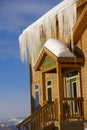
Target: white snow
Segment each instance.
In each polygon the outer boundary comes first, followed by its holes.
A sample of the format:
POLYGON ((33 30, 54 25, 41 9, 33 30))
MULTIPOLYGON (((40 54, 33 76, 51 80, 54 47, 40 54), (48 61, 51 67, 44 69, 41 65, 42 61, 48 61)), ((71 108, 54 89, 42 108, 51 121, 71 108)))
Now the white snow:
POLYGON ((54 33, 56 33, 56 16, 58 16, 58 20, 59 26, 58 31, 59 29, 59 40, 62 40, 63 37, 67 38, 66 39, 66 43, 68 42, 68 38, 71 37, 72 41, 71 44, 72 42, 72 48, 74 48, 73 43, 72 34, 71 36, 72 32, 72 29, 76 21, 76 2, 79 0, 65 0, 59 4, 48 12, 35 22, 23 31, 19 38, 20 51, 20 55, 23 62, 26 58, 26 55, 27 51, 26 53, 27 49, 29 52, 29 56, 30 56, 32 60, 32 64, 34 65, 39 53, 43 46, 46 41, 45 40, 44 38, 43 41, 40 37, 41 33, 40 28, 42 25, 45 29, 46 35, 46 40, 51 39, 51 35, 52 31, 51 29, 54 29, 54 33), (64 26, 64 31, 63 29, 64 26))
POLYGON ((0 125, 3 127, 6 125, 2 124, 0 125))
POLYGON ((46 48, 56 56, 59 57, 75 57, 75 55, 74 54, 70 52, 69 48, 62 42, 56 39, 50 39, 48 40, 47 40, 44 46, 46 48))
POLYGON ((18 121, 18 119, 12 118, 14 119, 10 119, 7 121, 11 122, 18 121))

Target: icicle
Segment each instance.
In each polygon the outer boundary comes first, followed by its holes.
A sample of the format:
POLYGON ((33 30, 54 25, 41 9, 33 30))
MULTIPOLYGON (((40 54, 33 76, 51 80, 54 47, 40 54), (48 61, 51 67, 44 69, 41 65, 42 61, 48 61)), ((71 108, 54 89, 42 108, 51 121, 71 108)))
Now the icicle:
POLYGON ((62 36, 63 26, 63 15, 61 11, 58 15, 59 27, 59 39, 62 40, 62 36))
POLYGON ((26 34, 27 36, 27 45, 30 56, 32 60, 32 64, 34 65, 36 59, 39 52, 41 48, 40 35, 39 26, 34 27, 36 28, 32 28, 32 30, 27 30, 26 34), (36 32, 36 30, 37 30, 37 31, 36 32))
MULTIPOLYGON (((27 55, 27 50, 32 60, 32 64, 34 65, 38 55, 40 51, 43 46, 42 47, 43 43, 41 42, 40 35, 40 27, 41 25, 45 27, 46 33, 46 40, 50 39, 51 37, 52 39, 52 29, 54 32, 53 36, 57 36, 55 35, 56 33, 56 23, 55 16, 58 15, 59 31, 59 39, 63 40, 62 39, 63 37, 62 38, 63 34, 66 39, 66 43, 68 41, 68 37, 73 35, 72 32, 71 32, 76 20, 76 4, 73 3, 78 0, 64 0, 62 3, 57 6, 51 11, 50 11, 45 15, 43 16, 38 20, 26 29, 19 38, 20 48, 20 53, 22 61, 24 61, 24 60, 27 55)), ((72 42, 71 42, 73 45, 73 40, 71 37, 72 41, 71 39, 72 42)), ((73 46, 72 47, 73 49, 73 46)))
POLYGON ((64 38, 65 36, 66 40, 66 44, 68 42, 68 38, 71 37, 72 33, 71 35, 71 30, 72 30, 74 25, 76 21, 76 4, 72 4, 67 8, 66 8, 61 12, 58 13, 59 27, 59 38, 60 40, 64 38))
POLYGON ((56 38, 56 18, 54 14, 51 18, 51 34, 52 34, 51 38, 54 37, 52 38, 56 38))
POLYGON ((45 20, 46 28, 46 34, 48 40, 51 36, 51 25, 49 17, 45 20))
POLYGON ((24 62, 26 54, 26 36, 27 35, 24 34, 20 35, 19 39, 19 43, 20 51, 21 60, 24 62))

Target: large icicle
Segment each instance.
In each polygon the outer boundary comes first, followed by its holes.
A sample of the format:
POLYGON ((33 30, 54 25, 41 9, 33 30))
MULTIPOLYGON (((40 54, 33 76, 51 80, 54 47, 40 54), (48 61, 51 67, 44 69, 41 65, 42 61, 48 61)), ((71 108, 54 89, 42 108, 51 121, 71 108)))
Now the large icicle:
MULTIPOLYGON (((50 39, 51 37, 52 39, 52 35, 55 35, 56 31, 56 16, 58 16, 59 30, 59 39, 63 40, 62 39, 62 35, 63 36, 67 39, 65 39, 66 43, 68 41, 68 37, 71 36, 72 29, 76 21, 76 2, 77 0, 65 0, 62 2, 54 8, 48 12, 26 29, 25 29, 19 38, 20 48, 20 53, 22 61, 24 61, 24 60, 26 56, 26 50, 30 51, 29 52, 29 54, 32 60, 32 64, 34 65, 38 55, 40 51, 43 46, 44 43, 41 43, 46 41, 42 39, 41 39, 40 35, 42 35, 40 31, 40 27, 43 26, 44 26, 46 35, 46 40, 50 39), (55 34, 52 34, 52 29, 54 31, 53 33, 55 34), (28 49, 25 48, 28 47, 28 49)), ((71 37, 72 41, 72 49, 73 47, 73 40, 71 37)))
POLYGON ((26 52, 27 54, 26 49, 27 49, 26 46, 26 34, 24 32, 21 36, 20 34, 19 41, 20 53, 21 59, 24 63, 24 61, 26 58, 26 52))
POLYGON ((60 33, 59 37, 61 41, 64 37, 65 35, 66 40, 65 38, 66 43, 68 41, 68 37, 72 36, 71 35, 71 31, 76 21, 76 4, 72 4, 72 5, 65 9, 61 12, 58 13, 59 27, 59 35, 60 33))

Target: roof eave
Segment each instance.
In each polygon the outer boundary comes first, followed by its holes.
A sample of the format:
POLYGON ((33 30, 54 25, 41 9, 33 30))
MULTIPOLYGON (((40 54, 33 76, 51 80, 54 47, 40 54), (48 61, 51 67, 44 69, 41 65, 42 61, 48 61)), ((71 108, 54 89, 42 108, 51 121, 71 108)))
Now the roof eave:
POLYGON ((86 5, 78 20, 75 25, 73 31, 73 35, 74 43, 77 43, 80 37, 84 30, 87 26, 87 5, 86 5), (80 31, 79 32, 79 30, 80 30, 80 31))
POLYGON ((71 63, 84 63, 84 58, 80 58, 70 57, 60 57, 62 58, 58 58, 58 61, 62 63, 63 62, 64 63, 68 63, 66 62, 71 63))
POLYGON ((86 3, 87 3, 87 0, 81 0, 77 2, 77 8, 81 6, 86 3))

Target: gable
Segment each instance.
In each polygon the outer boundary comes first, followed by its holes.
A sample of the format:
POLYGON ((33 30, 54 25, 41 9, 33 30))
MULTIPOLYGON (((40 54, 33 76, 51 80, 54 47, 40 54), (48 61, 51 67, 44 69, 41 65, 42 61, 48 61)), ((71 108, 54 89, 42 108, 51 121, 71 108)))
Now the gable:
POLYGON ((52 59, 49 55, 45 55, 47 56, 45 57, 43 62, 41 66, 41 69, 42 71, 47 70, 47 69, 56 65, 56 61, 52 59))
POLYGON ((75 58, 75 56, 69 49, 65 44, 66 43, 63 43, 60 41, 56 39, 48 39, 44 45, 44 46, 40 53, 38 58, 37 59, 35 66, 34 65, 35 70, 40 70, 41 64, 42 66, 42 68, 51 67, 56 64, 55 63, 54 61, 58 61, 59 58, 69 58, 67 59, 71 58, 75 58))

